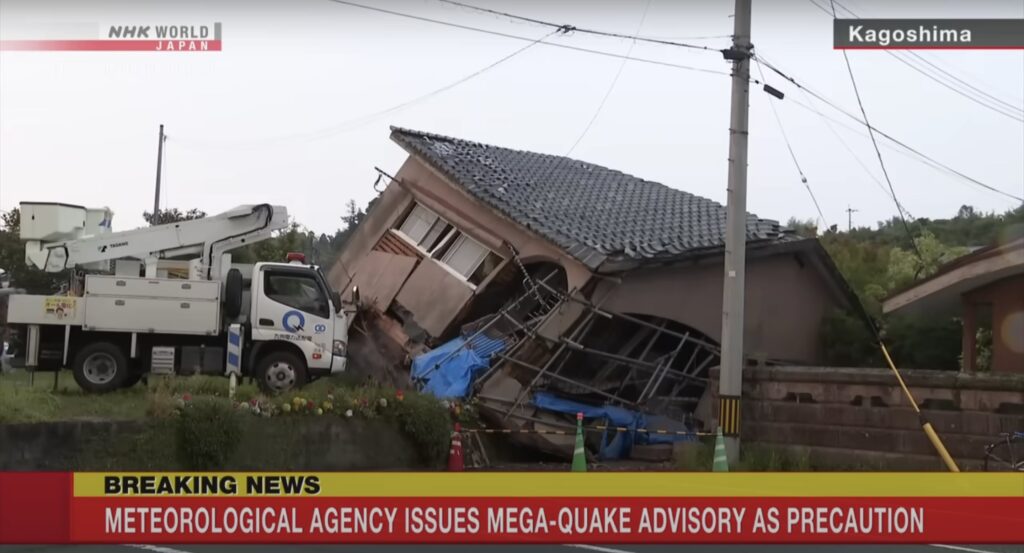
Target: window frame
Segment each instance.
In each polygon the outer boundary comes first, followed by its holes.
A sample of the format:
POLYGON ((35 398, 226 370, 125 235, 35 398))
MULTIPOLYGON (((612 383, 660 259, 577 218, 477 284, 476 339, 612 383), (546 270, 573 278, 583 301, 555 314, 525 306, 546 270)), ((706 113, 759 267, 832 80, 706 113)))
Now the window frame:
POLYGON ((330 294, 324 283, 315 272, 312 272, 307 269, 294 269, 286 267, 273 266, 262 269, 262 295, 268 299, 280 304, 320 318, 329 319, 331 310, 331 299, 330 294), (302 278, 311 280, 324 299, 326 299, 324 312, 308 310, 303 307, 283 302, 271 296, 268 292, 268 284, 270 276, 282 276, 302 278))
MULTIPOLYGON (((406 211, 405 215, 396 222, 391 229, 395 234, 417 249, 423 256, 436 263, 474 289, 478 286, 469 280, 491 253, 503 261, 505 257, 490 248, 461 229, 453 223, 417 200, 413 200, 412 206, 406 211), (429 250, 423 246, 416 239, 400 230, 419 207, 436 218, 430 228, 439 223, 443 223, 451 228, 447 231, 440 235, 436 244, 429 250), (483 254, 472 265, 467 275, 463 275, 460 271, 445 261, 460 244, 470 240, 483 250, 483 254)), ((431 232, 428 228, 424 238, 431 232)))
POLYGON ((479 266, 484 261, 491 250, 481 243, 463 232, 453 240, 454 241, 439 260, 468 281, 479 266), (456 251, 468 242, 474 244, 481 250, 479 257, 469 267, 468 274, 464 274, 450 263, 450 259, 456 251))

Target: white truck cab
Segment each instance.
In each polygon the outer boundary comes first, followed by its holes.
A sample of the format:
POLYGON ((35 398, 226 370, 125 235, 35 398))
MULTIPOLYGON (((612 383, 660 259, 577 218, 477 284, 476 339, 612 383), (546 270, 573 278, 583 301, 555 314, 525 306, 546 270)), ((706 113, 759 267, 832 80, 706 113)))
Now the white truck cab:
POLYGON ((250 338, 258 349, 268 348, 268 344, 283 351, 288 350, 275 345, 285 342, 301 351, 304 363, 295 366, 286 354, 264 355, 253 372, 264 388, 273 391, 285 391, 305 381, 309 375, 302 375, 303 369, 313 376, 342 372, 346 368, 347 328, 346 316, 342 309, 340 295, 332 291, 319 268, 303 265, 297 254, 291 254, 292 261, 288 263, 257 263, 254 268, 251 289, 252 304, 249 318, 251 326, 250 338))
POLYGON ((31 368, 59 369, 70 364, 79 385, 87 391, 105 392, 131 385, 147 374, 221 374, 235 378, 250 375, 267 393, 278 393, 301 386, 312 379, 345 371, 349 323, 338 293, 332 289, 317 266, 306 264, 302 254, 291 252, 283 262, 261 262, 250 265, 232 265, 230 249, 270 238, 273 231, 287 228, 287 211, 279 205, 242 206, 215 216, 115 233, 110 230, 111 211, 63 204, 22 203, 22 238, 26 240, 26 262, 51 272, 75 269, 68 294, 50 296, 17 294, 9 297, 8 322, 25 326, 26 364, 31 368))

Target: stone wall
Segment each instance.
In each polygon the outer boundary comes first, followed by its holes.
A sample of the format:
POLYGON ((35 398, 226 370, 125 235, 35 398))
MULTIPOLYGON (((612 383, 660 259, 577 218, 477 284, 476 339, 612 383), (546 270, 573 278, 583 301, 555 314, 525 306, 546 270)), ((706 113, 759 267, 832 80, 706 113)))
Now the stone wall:
MULTIPOLYGON (((899 470, 944 469, 933 447, 922 430, 920 419, 903 394, 891 370, 818 367, 764 367, 746 369, 743 378, 741 437, 742 443, 756 443, 809 453, 814 464, 847 468, 881 468, 899 470)), ((900 372, 922 410, 962 469, 979 469, 982 465, 985 445, 996 440, 1001 432, 1024 431, 1024 378, 1014 375, 971 374, 943 371, 906 370, 900 372)), ((697 417, 713 423, 717 413, 718 368, 711 370, 711 382, 697 417)))
MULTIPOLYGON (((224 470, 307 470, 314 471, 403 470, 424 469, 425 465, 418 455, 418 449, 393 423, 382 420, 340 419, 335 417, 319 419, 274 418, 266 419, 254 417, 243 425, 243 441, 224 470)), ((0 470, 106 470, 149 471, 182 470, 176 459, 173 421, 64 421, 37 423, 0 424, 0 470)))

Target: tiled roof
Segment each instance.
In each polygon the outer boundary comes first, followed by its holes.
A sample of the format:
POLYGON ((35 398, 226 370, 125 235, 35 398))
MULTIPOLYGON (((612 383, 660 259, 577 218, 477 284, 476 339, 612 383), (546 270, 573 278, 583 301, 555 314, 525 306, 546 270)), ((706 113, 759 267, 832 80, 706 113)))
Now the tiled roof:
MULTIPOLYGON (((711 200, 600 166, 564 157, 510 149, 428 133, 392 127, 392 139, 433 166, 471 194, 511 219, 546 238, 594 270, 606 261, 639 261, 668 260, 723 247, 725 239, 726 207, 711 200)), ((783 240, 779 223, 747 214, 747 241, 783 240)))

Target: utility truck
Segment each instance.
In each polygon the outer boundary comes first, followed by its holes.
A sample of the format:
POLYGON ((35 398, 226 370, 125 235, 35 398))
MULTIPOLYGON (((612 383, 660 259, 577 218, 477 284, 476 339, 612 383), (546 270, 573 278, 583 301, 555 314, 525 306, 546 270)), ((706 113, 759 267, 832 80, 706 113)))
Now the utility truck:
POLYGON ((252 376, 266 393, 278 393, 301 386, 313 378, 345 371, 348 327, 339 292, 333 290, 318 267, 306 264, 303 255, 291 252, 283 262, 260 262, 252 265, 232 264, 230 250, 267 239, 288 225, 287 209, 267 204, 241 206, 214 216, 112 233, 112 211, 58 203, 22 202, 21 207, 21 238, 26 241, 26 263, 49 272, 71 271, 68 290, 57 296, 15 294, 9 297, 8 323, 25 325, 25 361, 29 369, 71 367, 76 381, 87 392, 106 392, 133 385, 145 375, 223 374, 231 378, 232 388, 239 377, 252 376))

